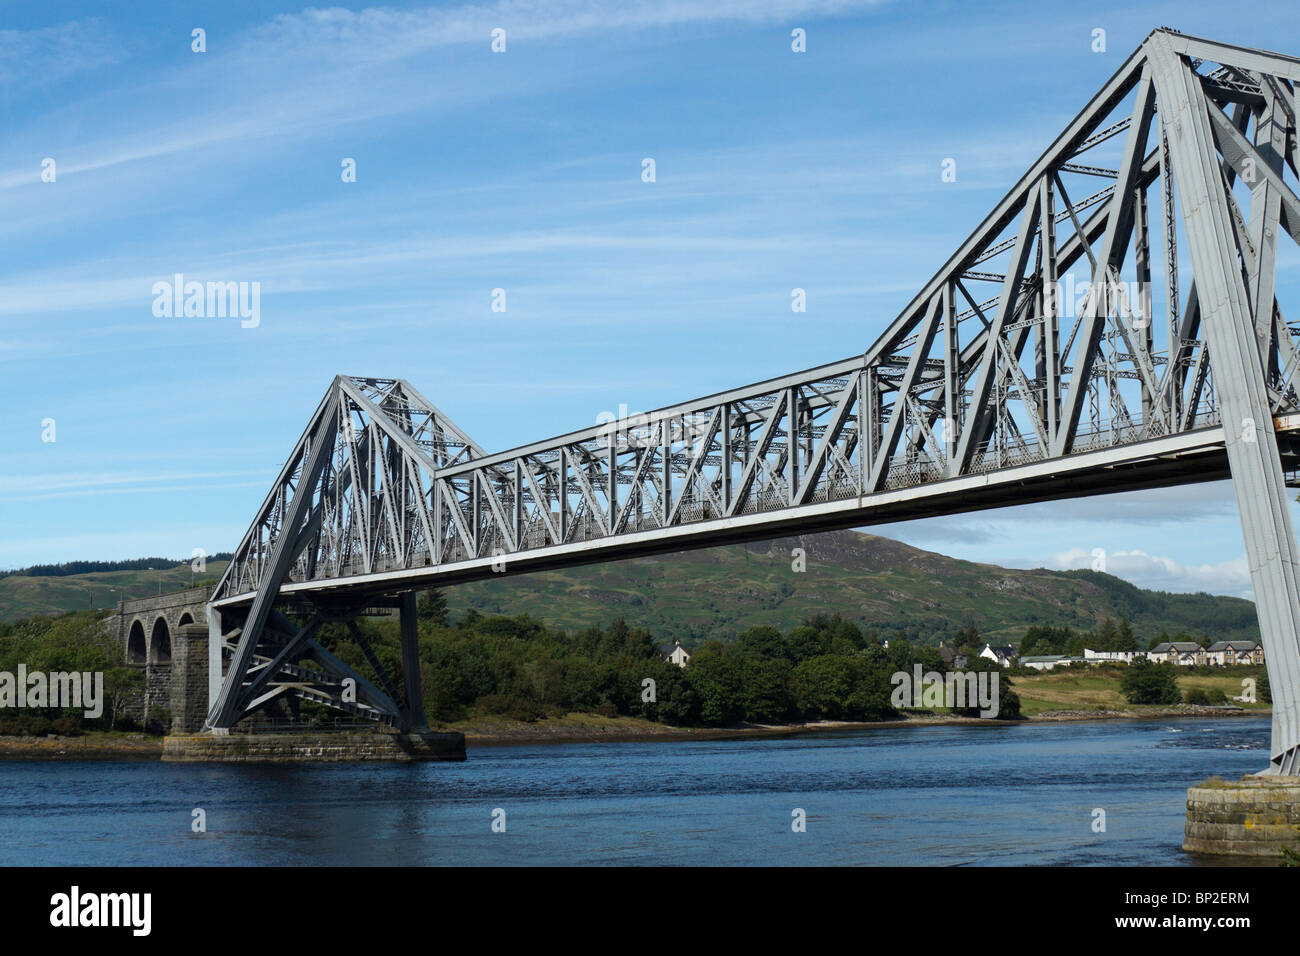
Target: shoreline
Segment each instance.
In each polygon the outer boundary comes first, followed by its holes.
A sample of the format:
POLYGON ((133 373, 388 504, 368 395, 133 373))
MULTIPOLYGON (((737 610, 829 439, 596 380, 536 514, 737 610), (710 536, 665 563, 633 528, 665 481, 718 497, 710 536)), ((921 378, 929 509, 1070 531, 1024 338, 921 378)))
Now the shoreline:
MULTIPOLYGON (((1269 716, 1272 710, 1190 705, 1178 705, 1142 711, 1047 711, 1021 720, 1005 720, 908 713, 897 719, 869 721, 821 721, 774 725, 753 724, 725 727, 674 727, 626 717, 605 718, 593 715, 573 715, 531 723, 503 720, 466 721, 436 730, 463 732, 467 746, 492 747, 541 744, 670 742, 688 740, 776 739, 798 735, 878 729, 941 726, 1002 727, 1048 723, 1269 716)), ((77 737, 0 737, 0 760, 159 760, 163 751, 163 738, 143 735, 89 735, 77 737)))
POLYGON ((467 745, 483 747, 600 742, 650 742, 694 740, 769 739, 827 732, 935 726, 1005 727, 1041 723, 1269 716, 1272 710, 1192 705, 1184 704, 1141 711, 1085 711, 1067 710, 1047 711, 1030 718, 1009 720, 914 714, 905 714, 899 719, 868 721, 822 721, 775 725, 756 724, 727 727, 675 727, 636 721, 642 726, 632 726, 631 718, 615 718, 565 725, 562 721, 529 723, 502 721, 480 722, 460 722, 447 728, 464 733, 467 745))
POLYGON ((89 734, 75 737, 48 736, 44 737, 26 737, 0 736, 0 760, 160 760, 162 752, 162 738, 139 734, 126 735, 116 734, 89 734))

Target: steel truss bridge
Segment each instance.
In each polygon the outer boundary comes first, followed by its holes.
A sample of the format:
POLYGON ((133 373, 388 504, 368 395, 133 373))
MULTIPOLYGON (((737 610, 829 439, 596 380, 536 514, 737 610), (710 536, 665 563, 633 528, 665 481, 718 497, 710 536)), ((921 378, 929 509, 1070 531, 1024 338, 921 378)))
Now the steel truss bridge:
POLYGON ((408 729, 423 729, 415 619, 416 591, 483 578, 812 531, 1231 477, 1235 487, 1274 700, 1270 772, 1300 775, 1300 558, 1287 501, 1300 456, 1300 307, 1288 314, 1276 294, 1279 243, 1300 241, 1296 96, 1300 59, 1159 30, 1145 40, 867 351, 827 365, 489 454, 411 384, 398 378, 335 377, 236 551, 208 606, 212 669, 209 729, 220 734, 277 699, 309 699, 408 729), (400 608, 403 684, 400 690, 352 622, 359 610, 400 608), (367 681, 314 640, 315 628, 331 620, 348 623, 379 680, 367 681), (341 691, 355 680, 355 700, 341 691))

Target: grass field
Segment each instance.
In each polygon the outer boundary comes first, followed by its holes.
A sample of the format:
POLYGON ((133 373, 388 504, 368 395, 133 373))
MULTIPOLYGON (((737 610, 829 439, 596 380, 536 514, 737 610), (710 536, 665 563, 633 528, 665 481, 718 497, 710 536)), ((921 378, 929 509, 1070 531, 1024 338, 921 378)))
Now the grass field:
MULTIPOLYGON (((1122 693, 1123 668, 1068 669, 1013 678, 1013 689, 1020 698, 1023 714, 1031 717, 1047 711, 1066 710, 1089 711, 1119 711, 1139 713, 1152 707, 1128 704, 1122 693)), ((1242 694, 1242 677, 1253 676, 1257 679, 1263 674, 1263 667, 1225 674, 1190 673, 1178 675, 1178 685, 1183 694, 1192 689, 1220 690, 1228 698, 1242 694)), ((1246 709, 1269 711, 1269 704, 1241 704, 1246 709)))

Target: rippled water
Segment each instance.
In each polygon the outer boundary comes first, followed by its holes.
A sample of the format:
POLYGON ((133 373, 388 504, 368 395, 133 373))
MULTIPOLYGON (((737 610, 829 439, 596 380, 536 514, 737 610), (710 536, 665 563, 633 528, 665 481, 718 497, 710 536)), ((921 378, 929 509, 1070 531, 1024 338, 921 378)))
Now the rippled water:
POLYGON ((0 762, 0 865, 347 864, 443 865, 488 864, 1184 864, 1196 861, 1181 851, 1186 788, 1212 774, 1235 777, 1267 766, 1268 718, 1236 719, 1048 724, 1006 727, 904 727, 765 740, 584 744, 471 748, 464 764, 260 766, 103 762, 0 762), (207 833, 191 833, 192 809, 206 810, 207 833), (807 832, 791 832, 794 808, 806 810, 807 832), (1106 833, 1092 832, 1093 808, 1106 810, 1106 833), (506 833, 491 832, 492 812, 505 810, 506 833))

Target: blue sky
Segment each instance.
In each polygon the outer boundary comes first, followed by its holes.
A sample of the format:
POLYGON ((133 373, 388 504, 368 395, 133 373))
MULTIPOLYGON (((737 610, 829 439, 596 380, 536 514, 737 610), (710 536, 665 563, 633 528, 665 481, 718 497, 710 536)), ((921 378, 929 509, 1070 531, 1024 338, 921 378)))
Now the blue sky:
MULTIPOLYGON (((405 376, 491 451, 595 423, 601 412, 652 408, 862 352, 1149 31, 1160 24, 1227 41, 1300 52, 1300 29, 1288 4, 1253 3, 1251 17, 1228 18, 1214 2, 1001 4, 694 0, 305 7, 229 0, 221 5, 5 3, 0 40, 0 289, 0 448, 0 565, 233 549, 333 374, 405 376), (260 324, 244 329, 237 318, 156 318, 151 285, 178 272, 197 280, 260 282, 260 324), (806 288, 809 310, 791 324, 790 289, 806 288), (958 160, 958 182, 940 182, 942 158, 958 160), (807 54, 790 52, 792 28, 807 30, 807 54), (491 289, 507 289, 508 312, 491 312, 491 289), (506 53, 490 52, 490 31, 506 29, 506 53), (657 182, 641 182, 642 158, 655 158, 657 182), (1107 53, 1090 51, 1095 27, 1107 30, 1107 53), (357 182, 341 181, 342 159, 356 160, 357 182), (193 28, 206 30, 206 53, 191 51, 193 28), (56 160, 56 182, 41 182, 44 158, 56 160), (42 420, 53 418, 57 440, 42 442, 42 420)), ((1231 487, 1218 484, 990 512, 872 529, 948 555, 1021 567, 1087 565, 1093 548, 1107 549, 1110 570, 1145 586, 1239 594, 1250 591, 1231 487)))

